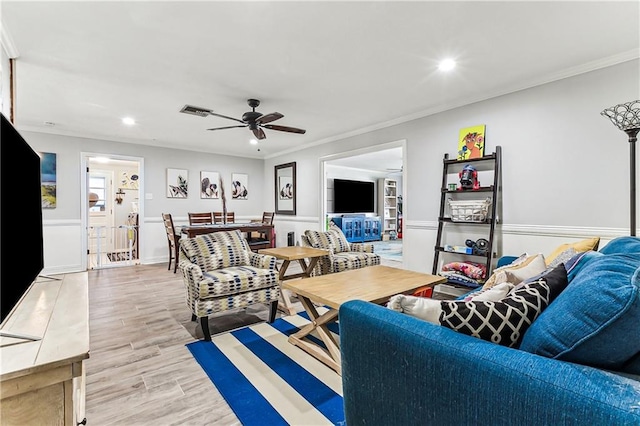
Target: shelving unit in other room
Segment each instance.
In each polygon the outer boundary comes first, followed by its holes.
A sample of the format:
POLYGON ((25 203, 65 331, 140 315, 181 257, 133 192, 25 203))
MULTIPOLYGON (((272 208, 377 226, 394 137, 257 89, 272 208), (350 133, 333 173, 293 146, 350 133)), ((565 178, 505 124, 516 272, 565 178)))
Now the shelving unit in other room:
POLYGON ((382 222, 382 233, 388 234, 392 231, 396 233, 398 228, 397 223, 398 205, 397 180, 385 178, 378 180, 378 213, 380 214, 382 222))

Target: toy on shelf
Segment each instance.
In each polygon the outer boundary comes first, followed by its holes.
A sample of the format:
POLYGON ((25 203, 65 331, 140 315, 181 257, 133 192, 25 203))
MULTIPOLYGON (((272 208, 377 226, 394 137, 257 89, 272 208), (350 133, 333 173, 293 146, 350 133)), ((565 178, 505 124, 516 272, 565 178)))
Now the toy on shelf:
POLYGON ((476 168, 470 165, 466 165, 459 173, 460 183, 459 190, 470 190, 468 189, 476 190, 480 189, 480 183, 477 177, 478 173, 476 168))

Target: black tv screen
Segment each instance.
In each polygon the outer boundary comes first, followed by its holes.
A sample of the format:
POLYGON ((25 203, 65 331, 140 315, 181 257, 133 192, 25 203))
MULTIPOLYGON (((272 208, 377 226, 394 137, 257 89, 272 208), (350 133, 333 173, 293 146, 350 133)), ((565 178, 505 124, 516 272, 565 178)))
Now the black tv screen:
POLYGON ((352 180, 334 179, 334 213, 370 213, 375 212, 374 182, 358 181, 352 180))
POLYGON ((40 157, 30 146, 4 115, 1 113, 0 141, 0 239, 2 243, 0 247, 0 323, 2 323, 44 267, 41 185, 40 157))

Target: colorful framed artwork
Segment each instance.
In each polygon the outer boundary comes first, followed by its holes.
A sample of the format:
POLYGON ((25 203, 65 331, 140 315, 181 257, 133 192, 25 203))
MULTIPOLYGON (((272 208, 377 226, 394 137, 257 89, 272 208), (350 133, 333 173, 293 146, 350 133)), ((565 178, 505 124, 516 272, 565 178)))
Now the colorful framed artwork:
POLYGON ((200 171, 200 198, 205 199, 220 199, 220 177, 218 172, 200 171))
POLYGON ((41 184, 42 206, 43 209, 52 209, 56 208, 57 202, 57 153, 40 152, 41 178, 41 184))
POLYGON ((247 200, 249 192, 248 189, 248 175, 239 173, 232 173, 232 199, 243 200, 247 200))
POLYGON ((177 169, 167 168, 167 198, 187 198, 188 194, 188 171, 184 169, 177 169))
POLYGON ((459 135, 457 158, 459 160, 467 160, 484 156, 485 140, 485 125, 479 125, 461 129, 459 135))
POLYGON ((274 166, 275 188, 275 213, 285 215, 296 215, 296 163, 294 162, 274 166))

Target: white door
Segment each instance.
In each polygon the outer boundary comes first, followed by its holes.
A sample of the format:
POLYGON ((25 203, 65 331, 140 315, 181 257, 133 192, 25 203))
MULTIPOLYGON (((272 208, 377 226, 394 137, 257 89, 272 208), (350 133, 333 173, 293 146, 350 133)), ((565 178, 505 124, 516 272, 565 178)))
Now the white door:
POLYGON ((89 210, 88 223, 88 243, 89 269, 99 268, 106 263, 106 253, 113 251, 114 238, 113 234, 114 220, 112 195, 113 191, 113 172, 97 170, 89 170, 88 187, 89 210))

